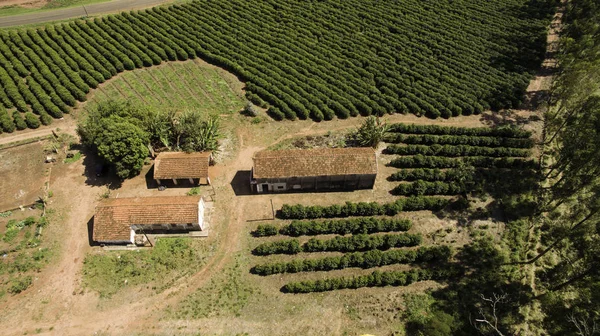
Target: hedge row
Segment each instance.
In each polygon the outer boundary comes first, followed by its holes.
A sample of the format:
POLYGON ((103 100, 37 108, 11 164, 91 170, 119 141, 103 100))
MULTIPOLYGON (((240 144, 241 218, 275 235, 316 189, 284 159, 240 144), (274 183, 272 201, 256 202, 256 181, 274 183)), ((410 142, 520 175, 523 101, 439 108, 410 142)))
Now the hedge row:
POLYGON ((2 86, 10 91, 0 99, 7 109, 11 103, 24 112, 30 108, 41 117, 51 115, 50 106, 32 95, 27 85, 17 85, 35 69, 49 82, 58 84, 47 92, 55 106, 86 98, 82 94, 123 70, 155 65, 167 60, 183 60, 198 57, 231 71, 245 82, 249 93, 270 105, 269 113, 275 118, 327 120, 338 117, 392 113, 411 113, 434 118, 476 114, 488 109, 512 108, 520 105, 533 69, 537 68, 543 59, 545 30, 554 4, 531 5, 520 0, 494 0, 485 3, 474 1, 458 12, 452 3, 436 2, 436 13, 430 13, 430 4, 422 1, 396 2, 370 2, 351 0, 341 2, 313 1, 282 2, 227 0, 215 0, 207 2, 191 2, 131 12, 13 32, 2 33, 8 52, 0 51, 14 67, 13 86, 2 86), (509 39, 516 34, 534 42, 526 44, 516 52, 509 39), (509 72, 499 69, 491 59, 504 58, 510 66, 509 72), (359 26, 364 28, 359 39, 349 39, 359 26), (470 19, 484 13, 486 24, 470 19), (507 16, 507 8, 517 8, 507 16), (485 36, 498 36, 493 41, 485 36))
POLYGON ((288 262, 273 263, 258 265, 254 266, 251 270, 252 273, 264 276, 275 274, 322 271, 328 271, 356 267, 364 269, 395 264, 401 264, 423 262, 445 262, 451 257, 452 251, 450 247, 446 246, 432 246, 430 247, 420 247, 414 250, 395 250, 387 251, 373 250, 366 252, 362 252, 348 253, 341 256, 327 257, 315 259, 299 259, 288 262))
POLYGON ((456 179, 463 175, 463 172, 457 169, 453 169, 443 170, 436 168, 433 169, 429 168, 418 168, 414 169, 402 169, 394 173, 388 177, 388 181, 415 181, 419 180, 432 181, 451 181, 456 179))
POLYGON ((384 142, 393 143, 418 144, 423 145, 432 145, 436 144, 443 145, 465 145, 491 147, 527 148, 532 148, 534 144, 533 140, 528 138, 513 138, 489 136, 454 135, 433 135, 429 134, 409 135, 397 133, 387 133, 384 138, 384 142))
POLYGON ((371 216, 384 215, 393 216, 402 211, 415 211, 426 210, 437 211, 442 209, 450 203, 450 200, 441 198, 431 197, 408 197, 410 198, 400 199, 394 202, 381 204, 376 202, 361 202, 357 203, 347 202, 343 205, 319 206, 292 205, 284 204, 277 214, 280 219, 309 219, 357 216, 371 216))
POLYGON ((530 151, 526 149, 499 147, 483 147, 464 145, 441 145, 435 144, 433 145, 391 145, 386 148, 384 153, 388 154, 407 155, 419 155, 432 156, 455 157, 470 156, 501 157, 526 157, 530 155, 530 151))
POLYGON ((388 131, 394 133, 417 134, 444 135, 458 135, 481 136, 507 137, 510 138, 528 138, 531 136, 531 132, 523 130, 519 128, 508 126, 493 128, 488 128, 484 127, 480 128, 470 128, 449 126, 429 125, 422 125, 397 123, 390 126, 388 131))
POLYGON ((279 230, 274 226, 269 224, 263 225, 259 225, 256 230, 251 233, 256 237, 269 236, 276 235, 278 232, 284 235, 295 236, 329 234, 337 234, 341 235, 352 234, 365 234, 381 232, 407 231, 412 227, 412 223, 408 220, 400 219, 393 219, 370 217, 340 220, 316 221, 296 221, 284 226, 279 230))
POLYGON ((520 158, 501 158, 479 157, 450 158, 446 157, 430 156, 417 155, 413 156, 400 157, 393 160, 387 165, 398 168, 455 168, 467 164, 475 167, 486 168, 498 168, 521 169, 534 169, 536 166, 536 162, 532 160, 528 160, 520 158))
POLYGON ((360 234, 344 237, 340 236, 326 240, 321 240, 313 238, 301 246, 297 239, 284 240, 260 244, 251 253, 258 255, 285 254, 296 254, 302 252, 345 252, 364 251, 376 249, 385 250, 395 247, 403 247, 418 246, 422 241, 422 236, 419 234, 410 234, 405 233, 401 234, 371 235, 360 234))
POLYGON ((406 196, 411 195, 455 195, 459 194, 464 191, 464 188, 459 185, 455 183, 449 183, 438 181, 431 182, 419 180, 412 183, 402 183, 398 185, 390 191, 394 195, 402 195, 406 196))
POLYGON ((460 275, 461 271, 457 268, 446 268, 442 269, 414 269, 407 271, 389 271, 387 272, 375 271, 368 275, 349 277, 341 277, 310 281, 292 282, 283 286, 281 290, 287 293, 301 293, 320 292, 344 289, 354 289, 366 287, 405 286, 419 281, 434 280, 446 280, 460 275))

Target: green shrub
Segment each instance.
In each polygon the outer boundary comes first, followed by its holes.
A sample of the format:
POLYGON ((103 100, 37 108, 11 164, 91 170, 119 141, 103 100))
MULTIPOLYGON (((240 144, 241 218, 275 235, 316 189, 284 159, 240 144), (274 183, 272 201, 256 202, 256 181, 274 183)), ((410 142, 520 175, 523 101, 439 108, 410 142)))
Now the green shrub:
POLYGON ((385 272, 375 271, 368 275, 350 277, 330 278, 319 280, 310 281, 290 282, 282 287, 282 291, 286 293, 301 293, 320 292, 344 289, 354 289, 366 287, 406 286, 419 281, 432 280, 446 280, 460 275, 460 269, 456 268, 443 268, 441 269, 414 269, 407 271, 391 271, 385 272))
POLYGON ((429 210, 434 211, 441 210, 451 202, 449 200, 440 198, 419 196, 417 197, 410 197, 393 202, 383 204, 375 202, 368 203, 364 202, 355 203, 347 202, 343 205, 319 206, 290 205, 284 204, 277 214, 278 217, 284 219, 304 219, 325 218, 358 216, 373 216, 384 215, 393 216, 402 211, 412 211, 429 210))
POLYGON ((33 279, 31 276, 24 276, 10 281, 10 285, 7 291, 12 294, 16 294, 20 293, 28 288, 32 285, 33 279))
POLYGON ((39 118, 32 113, 31 112, 27 112, 26 114, 25 112, 25 121, 28 127, 32 129, 36 129, 40 127, 41 124, 39 118))
POLYGON ((257 229, 251 232, 252 235, 256 237, 261 237, 277 235, 278 231, 276 227, 274 225, 266 224, 260 224, 262 225, 258 225, 257 229))
POLYGON ((273 263, 258 265, 254 266, 251 270, 252 273, 264 276, 280 273, 292 273, 303 272, 326 271, 355 267, 364 268, 364 269, 388 265, 397 264, 423 262, 446 262, 450 257, 453 251, 447 246, 436 246, 432 247, 421 247, 415 250, 393 250, 389 251, 371 250, 367 252, 362 252, 348 253, 341 256, 319 258, 317 259, 300 259, 287 262, 273 263))
POLYGON ((339 220, 317 221, 295 221, 281 228, 280 233, 285 235, 294 236, 310 235, 331 234, 337 234, 341 235, 350 234, 364 234, 380 232, 407 231, 412 227, 412 223, 408 220, 400 219, 391 219, 371 217, 364 217, 355 219, 339 220))
POLYGON ((331 251, 348 252, 372 250, 374 249, 385 250, 395 247, 401 247, 416 246, 422 243, 422 238, 420 234, 405 234, 368 235, 362 234, 343 237, 339 236, 328 240, 321 240, 313 238, 301 246, 297 239, 281 240, 258 245, 251 253, 258 255, 285 254, 296 254, 302 252, 320 252, 331 251))

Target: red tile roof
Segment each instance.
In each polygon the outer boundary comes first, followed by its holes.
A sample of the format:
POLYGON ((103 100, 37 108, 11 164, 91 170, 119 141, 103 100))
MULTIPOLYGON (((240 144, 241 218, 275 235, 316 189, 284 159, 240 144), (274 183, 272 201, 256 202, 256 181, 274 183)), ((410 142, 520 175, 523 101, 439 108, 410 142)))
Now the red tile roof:
POLYGON ((135 224, 139 225, 164 224, 190 224, 199 223, 199 211, 198 204, 201 198, 200 196, 177 196, 173 197, 119 198, 102 200, 96 207, 96 213, 94 218, 93 235, 93 240, 99 242, 105 242, 130 241, 130 227, 135 224))
POLYGON ((177 179, 200 178, 208 178, 208 170, 211 152, 188 153, 180 152, 164 152, 157 155, 154 166, 154 179, 177 179))
POLYGON ((255 154, 254 159, 254 169, 253 174, 254 178, 278 178, 312 176, 334 176, 360 174, 368 175, 377 173, 377 163, 375 150, 371 148, 326 148, 322 149, 306 149, 270 151, 262 151, 255 154))

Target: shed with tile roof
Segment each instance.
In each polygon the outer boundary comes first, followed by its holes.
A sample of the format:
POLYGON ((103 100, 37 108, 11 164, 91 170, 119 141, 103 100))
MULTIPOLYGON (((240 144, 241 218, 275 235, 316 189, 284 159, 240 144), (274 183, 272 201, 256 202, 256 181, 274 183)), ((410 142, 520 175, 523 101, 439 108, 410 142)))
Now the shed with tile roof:
POLYGON ((205 206, 203 199, 199 196, 176 196, 171 197, 119 198, 102 200, 96 207, 93 225, 93 240, 98 243, 115 244, 129 244, 134 243, 135 234, 160 233, 179 233, 203 230, 205 206))
POLYGON ((211 152, 205 152, 189 153, 181 152, 164 152, 158 154, 155 160, 154 169, 154 178, 159 185, 167 181, 172 181, 176 186, 180 180, 186 180, 193 184, 210 184, 208 171, 210 162, 211 152))
POLYGON ((252 190, 259 193, 266 192, 281 192, 297 190, 316 190, 320 191, 366 189, 373 188, 377 173, 377 160, 375 151, 371 148, 325 148, 321 149, 264 151, 256 153, 253 159, 254 163, 251 180, 252 190))

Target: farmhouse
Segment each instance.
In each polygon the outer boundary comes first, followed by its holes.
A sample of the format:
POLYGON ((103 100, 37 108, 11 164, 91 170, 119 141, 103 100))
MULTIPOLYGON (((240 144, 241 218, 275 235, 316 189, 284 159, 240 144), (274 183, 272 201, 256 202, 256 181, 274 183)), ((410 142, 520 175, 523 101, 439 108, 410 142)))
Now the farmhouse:
POLYGON ((174 197, 119 198, 102 200, 96 207, 93 228, 93 240, 98 243, 109 244, 132 244, 143 240, 145 234, 178 233, 184 233, 192 231, 200 231, 204 229, 205 202, 200 196, 176 196, 174 197))
POLYGON ((159 185, 168 180, 172 181, 176 186, 179 181, 185 180, 193 184, 210 184, 210 180, 208 174, 211 152, 190 153, 178 152, 164 152, 158 154, 155 160, 154 169, 154 179, 159 185))
POLYGON ((267 192, 277 192, 297 190, 316 190, 320 191, 333 190, 348 190, 372 188, 376 179, 377 169, 377 163, 375 151, 370 148, 328 148, 324 149, 262 151, 255 154, 252 172, 251 183, 253 191, 260 193, 267 192))

